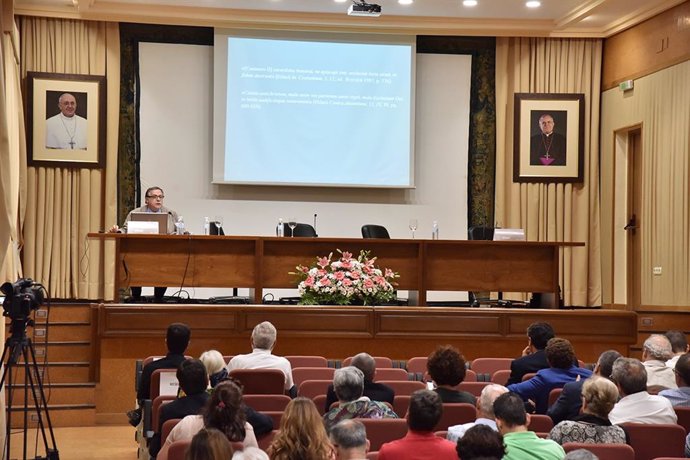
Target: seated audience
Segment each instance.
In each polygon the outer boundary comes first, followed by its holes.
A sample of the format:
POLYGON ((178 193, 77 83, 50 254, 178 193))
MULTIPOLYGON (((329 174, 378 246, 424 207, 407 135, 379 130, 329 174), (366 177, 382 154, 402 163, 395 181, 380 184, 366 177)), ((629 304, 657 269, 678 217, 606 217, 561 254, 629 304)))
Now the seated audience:
POLYGON ((477 400, 477 419, 473 422, 457 425, 453 425, 448 428, 447 439, 452 442, 456 442, 463 437, 467 430, 472 427, 478 425, 485 425, 496 431, 498 430, 495 420, 493 409, 493 404, 496 398, 502 394, 508 391, 503 385, 491 384, 484 387, 481 392, 480 396, 477 400))
POLYGON ((456 387, 464 380, 466 373, 466 367, 464 358, 457 349, 450 345, 439 346, 434 352, 430 354, 427 360, 427 370, 436 387, 435 390, 439 395, 443 403, 463 403, 476 404, 476 398, 471 394, 467 392, 458 390, 456 387))
MULTIPOLYGON (((374 401, 386 402, 393 405, 395 393, 393 389, 384 384, 374 382, 376 370, 376 364, 374 358, 367 353, 360 353, 353 357, 350 365, 360 369, 364 375, 364 388, 363 395, 374 401)), ((328 386, 325 411, 328 411, 333 403, 337 401, 337 397, 332 384, 328 386)))
POLYGON ((609 419, 612 424, 620 424, 628 422, 641 423, 675 424, 677 420, 676 414, 669 400, 662 396, 650 395, 647 391, 647 374, 644 366, 638 359, 621 357, 614 362, 611 378, 618 388, 621 397, 609 414, 609 419))
POLYGON ((318 410, 312 400, 302 397, 297 397, 287 405, 281 419, 280 428, 267 451, 271 460, 335 460, 335 450, 328 437, 318 410))
POLYGON ((522 356, 514 360, 511 364, 511 373, 507 384, 520 383, 525 374, 534 373, 538 371, 549 367, 545 352, 545 348, 549 340, 555 337, 554 331, 551 325, 545 322, 535 322, 530 325, 527 330, 528 344, 522 352, 522 356))
POLYGON ((364 379, 362 371, 352 366, 348 366, 335 371, 333 383, 335 392, 340 404, 329 411, 323 417, 324 423, 328 431, 333 426, 342 420, 356 418, 398 418, 394 411, 385 403, 374 401, 363 395, 364 379))
POLYGON ((685 335, 683 332, 675 330, 670 330, 664 334, 670 342, 672 347, 673 357, 669 359, 666 363, 667 367, 674 369, 677 361, 680 356, 686 353, 690 352, 690 346, 689 346, 685 335))
POLYGON ((264 321, 254 327, 251 338, 252 353, 248 354, 234 356, 227 365, 227 369, 229 373, 234 369, 280 369, 285 375, 285 386, 286 392, 290 392, 294 395, 297 391, 292 387, 294 386, 290 362, 286 358, 277 356, 272 354, 272 349, 274 348, 277 337, 277 330, 270 322, 264 321))
POLYGON ((141 419, 141 409, 144 400, 150 399, 150 386, 151 376, 155 370, 162 369, 176 369, 185 359, 184 353, 189 343, 191 332, 188 325, 181 323, 173 323, 168 326, 166 333, 166 345, 168 352, 165 357, 151 362, 143 368, 137 391, 137 399, 139 404, 139 408, 128 412, 129 423, 136 427, 140 423, 141 419))
MULTIPOLYGON (((547 411, 547 415, 549 415, 555 425, 564 420, 573 420, 580 412, 582 405, 582 389, 585 379, 580 379, 573 382, 566 383, 559 397, 556 401, 547 411)), ((610 379, 613 363, 617 359, 622 356, 617 350, 607 350, 601 354, 594 368, 594 374, 610 379)))
POLYGON ((485 425, 476 425, 468 429, 464 436, 457 441, 456 450, 459 458, 463 460, 501 460, 505 454, 505 449, 503 443, 503 438, 499 432, 485 425))
POLYGON ((199 431, 204 428, 216 428, 226 435, 230 442, 241 442, 246 447, 252 446, 259 447, 252 426, 245 421, 245 417, 242 407, 242 390, 232 379, 219 384, 214 390, 202 411, 201 415, 189 415, 183 418, 170 432, 158 455, 158 460, 167 460, 169 447, 174 442, 179 440, 190 439, 199 431))
POLYGON ((657 334, 653 334, 644 341, 642 353, 642 361, 647 373, 647 383, 648 391, 658 394, 659 388, 677 388, 673 369, 666 366, 666 361, 670 359, 673 355, 671 344, 667 338, 663 335, 657 334))
POLYGON ((668 399, 674 407, 690 407, 690 352, 682 355, 678 358, 674 368, 677 389, 667 389, 659 392, 658 394, 668 399))
POLYGON ((161 406, 158 426, 154 427, 156 430, 149 444, 149 453, 151 457, 156 457, 161 447, 161 430, 163 425, 167 420, 184 418, 188 415, 194 415, 199 413, 206 403, 209 397, 207 390, 208 380, 205 367, 200 360, 192 359, 187 359, 181 363, 177 370, 176 376, 184 396, 161 406))
POLYGON ((378 456, 379 460, 431 459, 436 460, 457 460, 455 444, 434 434, 434 430, 441 418, 443 411, 442 401, 438 393, 427 390, 417 390, 411 396, 407 417, 408 431, 404 438, 382 444, 378 456))
POLYGON ((499 396, 494 403, 494 411, 499 432, 503 435, 503 439, 506 450, 503 460, 561 460, 565 455, 563 448, 554 441, 540 438, 533 431, 528 431, 529 417, 525 410, 522 398, 514 392, 508 392, 499 396))
POLYGON ((509 390, 516 393, 522 397, 524 401, 532 400, 535 404, 535 412, 539 414, 547 414, 549 393, 552 389, 561 387, 566 383, 574 381, 579 378, 587 378, 592 375, 592 371, 573 365, 576 361, 574 350, 570 342, 562 338, 554 338, 548 341, 545 351, 550 367, 539 371, 533 378, 523 382, 506 386, 509 390))
POLYGON ((232 446, 226 436, 218 430, 213 428, 200 430, 193 438, 185 456, 185 460, 227 460, 231 458, 233 454, 232 446))
POLYGON ((366 429, 362 422, 353 419, 342 421, 333 426, 330 431, 330 439, 336 451, 336 460, 361 460, 366 459, 366 455, 370 447, 370 443, 367 438, 366 429))
POLYGON ((228 376, 228 373, 225 360, 222 354, 216 350, 208 350, 201 354, 200 360, 205 366, 209 379, 210 386, 213 388, 228 376))
POLYGON ((616 385, 608 379, 596 375, 586 380, 582 388, 582 413, 573 420, 563 421, 557 424, 550 432, 549 438, 562 445, 569 442, 585 443, 626 444, 626 432, 618 425, 611 425, 608 415, 616 403, 619 395, 616 385))

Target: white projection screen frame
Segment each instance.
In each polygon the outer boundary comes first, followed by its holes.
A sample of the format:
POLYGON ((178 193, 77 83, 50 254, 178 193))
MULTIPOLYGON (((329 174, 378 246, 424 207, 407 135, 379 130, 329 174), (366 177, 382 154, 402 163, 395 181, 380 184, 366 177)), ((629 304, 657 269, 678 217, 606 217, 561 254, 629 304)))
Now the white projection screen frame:
POLYGON ((216 30, 214 44, 214 183, 335 187, 414 188, 415 39, 411 37, 260 31, 216 30))

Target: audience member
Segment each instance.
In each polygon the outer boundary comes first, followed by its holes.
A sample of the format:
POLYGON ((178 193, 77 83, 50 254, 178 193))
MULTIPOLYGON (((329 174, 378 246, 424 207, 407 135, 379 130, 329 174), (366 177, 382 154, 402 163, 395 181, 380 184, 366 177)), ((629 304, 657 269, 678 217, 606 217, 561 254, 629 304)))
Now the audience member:
POLYGON ((271 460, 335 460, 335 450, 328 437, 318 410, 312 400, 302 397, 297 397, 287 405, 281 419, 280 428, 267 451, 271 460))
POLYGON ((599 457, 590 451, 586 449, 577 449, 567 453, 563 460, 599 460, 599 457))
POLYGON ((167 460, 169 447, 174 442, 179 440, 190 439, 203 428, 216 428, 225 434, 230 442, 241 442, 246 447, 251 446, 258 447, 255 435, 252 426, 245 421, 245 415, 242 409, 242 390, 232 379, 219 384, 215 389, 203 409, 201 415, 189 415, 183 418, 170 432, 158 455, 157 460, 167 460))
POLYGON ((621 398, 608 415, 612 424, 620 424, 628 422, 656 424, 673 424, 677 423, 677 417, 669 400, 662 396, 650 395, 647 391, 647 374, 644 366, 638 359, 621 357, 614 362, 611 378, 618 388, 621 398))
POLYGON ((562 445, 569 442, 587 443, 626 444, 626 432, 618 425, 611 425, 608 415, 616 403, 619 395, 616 385, 608 379, 598 376, 594 376, 586 380, 582 388, 582 413, 573 420, 563 421, 557 424, 550 432, 549 438, 562 445))
POLYGON ((666 366, 666 361, 670 359, 673 355, 670 341, 663 335, 657 334, 653 334, 644 341, 642 353, 642 361, 647 373, 647 383, 648 391, 658 393, 659 387, 668 388, 677 388, 673 369, 666 366))
POLYGON ((208 384, 206 369, 200 360, 192 359, 187 359, 181 363, 177 370, 176 376, 178 380, 180 389, 184 392, 184 396, 161 406, 158 425, 152 438, 149 444, 149 456, 156 457, 161 447, 161 430, 163 425, 167 420, 184 418, 188 415, 194 415, 199 413, 206 403, 209 397, 206 391, 208 384))
POLYGON ((242 450, 235 451, 234 455, 232 456, 232 460, 270 460, 268 456, 264 451, 257 447, 246 447, 242 450))
MULTIPOLYGON (((395 394, 393 389, 384 384, 374 382, 376 370, 376 364, 374 358, 367 353, 359 353, 353 357, 350 365, 360 369, 364 375, 364 388, 363 395, 374 401, 386 402, 392 405, 394 401, 395 394)), ((330 410, 331 405, 338 400, 332 384, 327 389, 326 407, 325 408, 326 411, 330 410)))
POLYGON ((463 403, 476 404, 476 398, 468 392, 459 390, 456 388, 464 379, 466 374, 465 359, 456 348, 450 345, 438 346, 435 351, 431 353, 427 360, 427 371, 436 386, 435 390, 439 395, 443 403, 463 403))
POLYGON ((554 441, 540 438, 533 431, 528 431, 529 417, 525 410, 522 398, 514 392, 508 392, 499 396, 494 403, 494 412, 499 432, 503 435, 503 439, 506 450, 503 460, 561 460, 565 455, 563 448, 554 441))
POLYGON ((493 409, 493 404, 496 398, 502 394, 508 391, 504 386, 496 384, 490 384, 483 388, 476 404, 477 410, 477 419, 473 422, 457 425, 453 425, 448 428, 447 439, 454 442, 463 437, 467 430, 476 425, 485 425, 496 431, 498 430, 495 420, 493 409))
POLYGON ((363 395, 364 377, 362 371, 352 366, 348 366, 335 371, 333 383, 335 392, 340 404, 326 413, 323 417, 324 422, 328 431, 333 426, 342 420, 356 418, 398 418, 394 411, 385 403, 374 401, 363 395))
POLYGON ((365 460, 371 444, 367 438, 366 429, 363 423, 356 420, 352 419, 342 421, 333 426, 330 431, 330 439, 336 451, 336 460, 365 460))
POLYGON ((144 400, 150 399, 150 386, 151 376, 156 369, 176 369, 185 359, 184 353, 189 343, 191 332, 188 325, 181 323, 173 323, 168 326, 165 339, 168 352, 165 357, 151 362, 143 368, 137 391, 137 399, 139 404, 139 408, 128 412, 129 423, 136 427, 141 420, 141 409, 144 400))
POLYGON ((382 445, 379 451, 378 460, 430 459, 437 460, 457 460, 455 444, 434 434, 434 430, 441 418, 443 411, 443 405, 439 393, 427 390, 417 390, 411 396, 407 417, 408 431, 405 437, 382 445))
POLYGON ((277 337, 277 331, 273 324, 267 321, 264 321, 254 327, 251 338, 252 353, 248 354, 234 356, 227 365, 227 369, 229 373, 234 369, 280 369, 285 375, 285 389, 294 395, 296 392, 293 388, 294 384, 292 374, 291 366, 289 362, 286 358, 277 356, 272 354, 272 350, 275 345, 277 337))
POLYGON ((233 454, 233 449, 230 442, 224 434, 218 430, 213 428, 202 429, 193 437, 189 447, 185 456, 185 460, 228 460, 233 454))
POLYGON ((690 353, 687 353, 680 356, 677 360, 674 370, 677 389, 667 389, 660 392, 658 394, 668 399, 674 407, 690 407, 690 353))
POLYGON ((467 430, 464 436, 457 441, 456 450, 459 458, 463 460, 501 460, 505 454, 502 435, 497 431, 486 425, 476 425, 467 430))
MULTIPOLYGON (((585 379, 580 379, 573 382, 566 383, 563 387, 561 394, 554 404, 549 407, 547 413, 556 425, 563 420, 573 420, 580 412, 582 404, 582 389, 585 379)), ((594 368, 594 374, 610 379, 613 363, 617 359, 622 356, 617 350, 607 350, 601 354, 594 368)))
POLYGON ((550 368, 539 370, 534 377, 526 381, 508 386, 509 390, 518 394, 526 401, 530 400, 534 401, 536 414, 546 414, 548 407, 548 400, 550 391, 555 388, 560 388, 566 383, 574 381, 579 378, 589 378, 592 374, 591 370, 574 366, 576 360, 574 350, 570 342, 562 338, 552 338, 547 345, 545 351, 550 368))
POLYGON ((222 354, 216 350, 208 350, 201 354, 199 359, 205 366, 209 379, 210 386, 213 388, 228 376, 228 373, 225 360, 222 354))
POLYGON ((549 364, 546 358, 545 348, 549 340, 556 336, 550 324, 543 322, 535 322, 530 325, 527 330, 528 344, 522 352, 522 357, 515 359, 511 364, 511 373, 507 385, 521 382, 524 375, 530 373, 535 373, 542 369, 548 368, 549 364))
POLYGON ((675 330, 670 330, 664 334, 670 342, 672 347, 672 351, 674 356, 667 361, 666 362, 667 367, 674 369, 677 361, 680 356, 686 353, 690 352, 690 346, 689 346, 685 335, 683 332, 675 330))

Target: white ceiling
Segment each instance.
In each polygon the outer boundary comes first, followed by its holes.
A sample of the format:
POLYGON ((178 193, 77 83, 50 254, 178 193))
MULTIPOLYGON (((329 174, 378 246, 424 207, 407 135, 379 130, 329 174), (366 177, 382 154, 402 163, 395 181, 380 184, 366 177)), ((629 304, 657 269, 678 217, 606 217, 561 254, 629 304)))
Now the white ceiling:
POLYGON ((525 0, 479 0, 479 5, 472 8, 463 7, 461 0, 414 0, 413 5, 399 5, 397 0, 369 0, 382 6, 383 15, 378 18, 349 17, 345 14, 349 3, 337 3, 332 0, 15 0, 16 14, 101 20, 228 27, 294 28, 328 30, 364 30, 383 33, 501 36, 604 37, 612 35, 681 3, 686 0, 541 0, 542 6, 536 9, 525 8, 525 0))

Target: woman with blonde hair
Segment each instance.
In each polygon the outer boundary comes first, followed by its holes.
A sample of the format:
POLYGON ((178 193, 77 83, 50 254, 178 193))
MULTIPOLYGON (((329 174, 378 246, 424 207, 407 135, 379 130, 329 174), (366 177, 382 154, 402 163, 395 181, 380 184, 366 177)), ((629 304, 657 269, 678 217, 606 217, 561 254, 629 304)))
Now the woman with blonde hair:
POLYGON ((233 454, 233 449, 227 437, 220 431, 214 428, 206 428, 199 431, 193 438, 185 456, 185 460, 229 460, 233 454))
POLYGON ((297 397, 287 405, 282 417, 279 430, 267 451, 271 460, 335 460, 335 450, 330 442, 321 417, 312 400, 302 397, 297 397))
POLYGON ((222 354, 216 350, 208 350, 201 354, 199 359, 204 365, 207 371, 211 388, 215 388, 216 385, 227 378, 228 374, 226 366, 227 364, 222 354))

